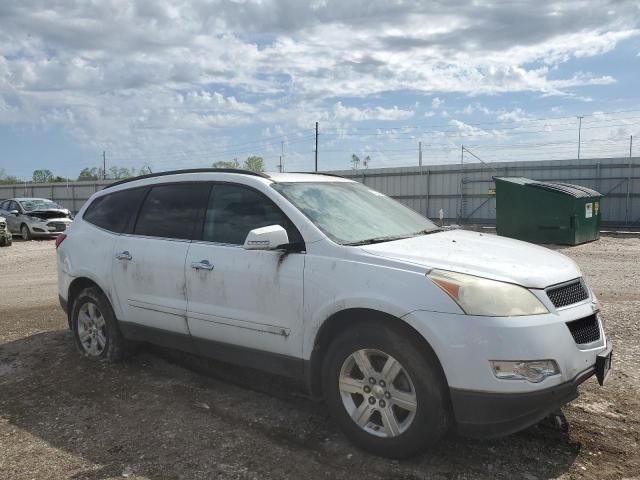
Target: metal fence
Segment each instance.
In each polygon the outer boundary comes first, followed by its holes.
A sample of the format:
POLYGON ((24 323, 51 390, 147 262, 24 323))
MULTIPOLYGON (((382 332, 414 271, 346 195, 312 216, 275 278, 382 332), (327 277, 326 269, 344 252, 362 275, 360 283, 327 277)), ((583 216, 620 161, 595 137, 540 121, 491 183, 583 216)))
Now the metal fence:
POLYGON ((573 160, 492 162, 487 164, 477 163, 438 165, 360 170, 343 170, 330 172, 361 182, 398 200, 429 218, 437 219, 442 208, 446 222, 457 222, 461 224, 496 224, 495 197, 490 191, 494 187, 493 176, 517 176, 540 180, 572 183, 592 188, 606 195, 601 204, 603 225, 611 227, 640 227, 640 158, 604 158, 573 160))
MULTIPOLYGON (((479 163, 432 165, 420 167, 407 167, 334 171, 330 172, 359 181, 400 201, 417 211, 431 218, 437 218, 442 208, 446 222, 489 224, 495 223, 495 197, 489 193, 494 186, 492 178, 496 176, 521 176, 538 180, 561 181, 590 187, 606 195, 601 204, 604 225, 615 227, 640 227, 640 158, 610 158, 552 161, 518 161, 483 164, 479 163)), ((0 185, 0 198, 27 197, 38 197, 49 198, 74 212, 78 211, 92 194, 113 181, 102 181, 41 184, 0 185)))
POLYGON ((62 183, 29 183, 6 185, 0 185, 0 199, 9 198, 31 197, 40 198, 47 198, 52 200, 73 212, 77 212, 92 194, 110 184, 113 183, 113 180, 104 180, 100 181, 87 181, 62 183))

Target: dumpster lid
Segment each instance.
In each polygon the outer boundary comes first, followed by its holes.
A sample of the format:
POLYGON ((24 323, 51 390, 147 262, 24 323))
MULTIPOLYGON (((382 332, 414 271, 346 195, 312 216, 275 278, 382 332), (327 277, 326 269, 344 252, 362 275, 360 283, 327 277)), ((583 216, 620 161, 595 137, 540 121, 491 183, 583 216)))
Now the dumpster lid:
POLYGON ((537 181, 521 177, 494 177, 500 180, 540 189, 559 193, 571 196, 575 198, 602 197, 602 194, 592 189, 583 186, 559 182, 549 182, 537 181))

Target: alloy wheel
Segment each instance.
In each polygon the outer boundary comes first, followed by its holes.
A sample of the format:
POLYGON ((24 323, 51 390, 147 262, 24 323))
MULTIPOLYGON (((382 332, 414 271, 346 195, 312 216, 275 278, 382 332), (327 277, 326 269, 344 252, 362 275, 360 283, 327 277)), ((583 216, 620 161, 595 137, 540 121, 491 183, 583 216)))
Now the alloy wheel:
POLYGON ((106 347, 107 342, 106 323, 102 314, 96 305, 90 301, 82 305, 78 313, 77 331, 79 340, 83 348, 87 354, 97 357, 101 355, 106 347))
POLYGON ((353 421, 364 430, 373 435, 381 437, 395 437, 402 434, 409 428, 415 417, 418 405, 415 387, 406 369, 392 356, 379 350, 371 349, 361 349, 348 356, 344 362, 340 371, 338 388, 345 408, 353 421))

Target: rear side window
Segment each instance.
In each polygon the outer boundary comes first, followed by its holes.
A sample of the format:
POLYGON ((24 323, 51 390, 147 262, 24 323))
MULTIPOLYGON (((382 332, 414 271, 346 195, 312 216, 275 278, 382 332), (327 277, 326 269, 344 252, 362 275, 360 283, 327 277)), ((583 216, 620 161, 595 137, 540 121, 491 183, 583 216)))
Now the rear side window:
POLYGON ((214 186, 204 223, 203 240, 218 243, 243 245, 249 231, 258 228, 273 225, 279 225, 287 230, 290 242, 302 242, 302 238, 298 231, 289 219, 272 201, 262 194, 249 188, 226 184, 219 184, 214 186))
POLYGON ((99 197, 92 202, 83 215, 84 220, 104 229, 117 233, 127 233, 131 231, 139 206, 148 188, 137 188, 117 192, 99 197))
POLYGON ((185 183, 154 186, 151 190, 144 201, 137 220, 134 233, 138 235, 179 239, 192 239, 195 228, 205 210, 210 185, 205 183, 185 183))

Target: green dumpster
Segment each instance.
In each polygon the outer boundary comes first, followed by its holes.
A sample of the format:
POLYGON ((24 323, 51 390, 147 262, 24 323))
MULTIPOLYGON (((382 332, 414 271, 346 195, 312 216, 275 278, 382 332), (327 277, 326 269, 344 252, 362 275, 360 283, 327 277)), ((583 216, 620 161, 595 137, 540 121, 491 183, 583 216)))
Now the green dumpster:
POLYGON ((581 186, 555 182, 542 182, 520 177, 494 177, 496 188, 496 219, 498 235, 514 238, 530 242, 575 245, 599 239, 601 211, 600 203, 602 195, 597 191, 581 186))

